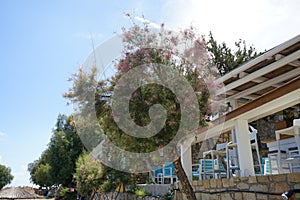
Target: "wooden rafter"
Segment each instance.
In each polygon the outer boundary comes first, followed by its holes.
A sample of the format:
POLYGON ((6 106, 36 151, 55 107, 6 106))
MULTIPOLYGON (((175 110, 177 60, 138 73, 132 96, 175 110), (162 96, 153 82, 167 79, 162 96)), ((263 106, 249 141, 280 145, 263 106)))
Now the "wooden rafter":
POLYGON ((235 94, 231 96, 230 95, 230 99, 235 99, 252 94, 264 88, 265 88, 276 85, 283 85, 281 84, 277 84, 282 82, 288 80, 292 78, 296 77, 300 75, 300 68, 297 68, 293 70, 269 80, 257 85, 252 87, 248 89, 235 94))
MULTIPOLYGON (((300 58, 300 50, 297 51, 273 63, 250 74, 240 79, 225 86, 225 90, 227 91, 235 88, 246 83, 255 79, 263 75, 273 71, 295 60, 300 58)), ((223 91, 219 90, 216 93, 217 95, 222 94, 223 91)))
POLYGON ((226 74, 218 79, 219 84, 224 82, 232 77, 236 77, 239 74, 247 69, 264 61, 264 60, 268 60, 272 58, 275 55, 286 49, 300 41, 300 35, 297 35, 297 36, 285 42, 270 50, 254 59, 246 63, 240 67, 226 74))

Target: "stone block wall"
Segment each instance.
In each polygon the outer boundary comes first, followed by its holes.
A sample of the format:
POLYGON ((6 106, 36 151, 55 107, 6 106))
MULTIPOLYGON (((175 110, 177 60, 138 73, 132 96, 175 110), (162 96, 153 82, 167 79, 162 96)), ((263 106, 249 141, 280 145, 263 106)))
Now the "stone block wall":
MULTIPOLYGON (((237 177, 229 179, 215 179, 199 181, 193 181, 194 192, 196 190, 196 196, 198 200, 230 200, 234 199, 245 200, 255 199, 260 200, 281 200, 281 194, 291 189, 300 189, 300 173, 294 173, 292 174, 284 174, 263 176, 245 177, 237 177)), ((185 200, 184 194, 180 194, 178 191, 174 199, 181 200, 185 200)), ((300 194, 296 194, 295 199, 300 199, 300 194)))
POLYGON ((170 185, 168 184, 138 184, 138 186, 140 189, 144 189, 149 193, 155 196, 163 196, 168 193, 170 185))

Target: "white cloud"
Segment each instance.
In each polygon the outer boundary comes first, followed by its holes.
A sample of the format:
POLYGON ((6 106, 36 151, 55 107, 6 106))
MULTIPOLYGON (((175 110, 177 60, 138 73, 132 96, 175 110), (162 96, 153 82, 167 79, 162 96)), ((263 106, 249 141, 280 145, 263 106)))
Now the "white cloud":
POLYGON ((31 186, 34 184, 30 183, 30 175, 28 171, 27 170, 27 165, 23 164, 25 165, 21 165, 17 170, 18 171, 12 172, 12 174, 14 177, 14 178, 11 184, 13 186, 31 186))
POLYGON ((141 17, 135 16, 134 18, 139 21, 143 23, 150 24, 148 25, 154 28, 160 28, 160 25, 157 24, 151 21, 141 17))
POLYGON ((185 27, 192 24, 197 27, 200 33, 207 35, 211 30, 217 41, 224 41, 228 44, 232 44, 240 38, 246 40, 247 44, 252 44, 260 50, 268 49, 295 36, 300 33, 300 29, 298 25, 300 24, 300 12, 299 14, 300 5, 297 0, 264 0, 266 1, 256 0, 249 1, 233 0, 222 1, 216 0, 168 0, 162 8, 164 17, 167 23, 172 28, 185 27))
POLYGON ((0 164, 2 164, 2 156, 0 154, 0 164))
POLYGON ((7 134, 1 131, 0 132, 0 142, 7 134))

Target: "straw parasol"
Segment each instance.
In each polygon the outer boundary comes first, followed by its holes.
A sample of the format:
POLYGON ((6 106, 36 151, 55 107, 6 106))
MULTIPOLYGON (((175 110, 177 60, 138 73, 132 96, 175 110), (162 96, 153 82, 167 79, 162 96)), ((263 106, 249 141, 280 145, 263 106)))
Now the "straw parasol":
POLYGON ((42 198, 36 194, 32 193, 27 190, 23 188, 17 187, 12 187, 10 188, 5 188, 1 190, 0 191, 0 199, 3 200, 20 200, 18 199, 26 200, 37 199, 42 198))

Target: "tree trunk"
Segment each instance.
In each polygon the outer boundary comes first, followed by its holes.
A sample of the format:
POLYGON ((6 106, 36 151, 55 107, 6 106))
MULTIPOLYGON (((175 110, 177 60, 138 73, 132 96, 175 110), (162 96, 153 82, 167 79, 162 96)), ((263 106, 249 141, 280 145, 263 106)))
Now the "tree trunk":
POLYGON ((195 194, 191 185, 183 168, 181 164, 181 160, 179 156, 173 163, 174 163, 175 168, 175 172, 180 181, 181 184, 184 192, 185 193, 188 200, 197 200, 195 194))

